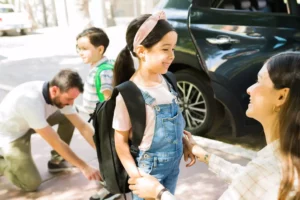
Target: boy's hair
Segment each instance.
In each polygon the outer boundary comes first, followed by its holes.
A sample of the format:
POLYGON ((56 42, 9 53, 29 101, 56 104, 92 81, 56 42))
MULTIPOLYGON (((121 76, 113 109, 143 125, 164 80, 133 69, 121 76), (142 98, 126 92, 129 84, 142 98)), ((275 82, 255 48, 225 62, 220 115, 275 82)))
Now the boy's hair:
MULTIPOLYGON (((114 86, 118 85, 130 79, 130 78, 135 72, 133 60, 131 54, 136 57, 138 56, 134 53, 133 45, 134 39, 136 34, 140 27, 151 15, 149 14, 145 14, 133 20, 128 26, 126 33, 126 41, 127 45, 122 49, 118 56, 114 66, 114 86)), ((164 20, 158 20, 156 25, 149 34, 141 43, 145 48, 150 48, 159 42, 165 35, 171 31, 176 31, 168 21, 164 20)))
POLYGON ((90 42, 93 46, 98 47, 102 45, 103 47, 104 45, 104 50, 103 52, 104 54, 109 44, 109 39, 107 35, 102 29, 94 27, 92 27, 87 29, 86 29, 81 32, 76 38, 76 40, 77 40, 83 37, 88 37, 90 41, 90 42))
POLYGON ((50 81, 49 86, 57 86, 60 90, 62 92, 67 92, 69 89, 74 88, 78 88, 78 90, 82 93, 84 89, 83 84, 83 82, 79 74, 76 72, 70 69, 64 69, 59 72, 59 73, 55 75, 53 79, 50 81))

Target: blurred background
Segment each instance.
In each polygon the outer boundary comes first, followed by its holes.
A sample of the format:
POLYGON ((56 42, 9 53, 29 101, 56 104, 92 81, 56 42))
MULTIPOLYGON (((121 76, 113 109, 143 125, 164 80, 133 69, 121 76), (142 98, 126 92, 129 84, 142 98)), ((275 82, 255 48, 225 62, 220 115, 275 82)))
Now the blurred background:
POLYGON ((0 4, 10 4, 14 6, 15 12, 25 12, 31 21, 34 28, 52 27, 55 26, 64 27, 66 26, 74 28, 85 28, 90 26, 107 27, 128 23, 131 19, 144 13, 151 13, 152 9, 160 0, 83 0, 0 0, 0 4))

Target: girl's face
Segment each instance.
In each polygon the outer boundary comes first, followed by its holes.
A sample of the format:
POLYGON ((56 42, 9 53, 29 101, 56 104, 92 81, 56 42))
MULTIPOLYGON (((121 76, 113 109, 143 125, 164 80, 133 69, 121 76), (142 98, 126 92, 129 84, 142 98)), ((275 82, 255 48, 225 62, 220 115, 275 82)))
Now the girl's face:
POLYGON ((101 60, 103 56, 103 46, 96 47, 92 44, 90 43, 90 39, 87 37, 82 37, 77 40, 77 50, 80 56, 85 64, 94 64, 101 60))
POLYGON ((271 116, 275 114, 274 110, 274 106, 276 106, 278 97, 280 91, 275 89, 274 85, 269 76, 269 74, 267 68, 267 64, 265 64, 259 72, 258 75, 258 79, 256 83, 251 86, 247 89, 247 93, 250 95, 250 102, 247 109, 246 114, 248 117, 253 118, 262 123, 262 121, 263 121, 267 119, 271 116))
POLYGON ((141 58, 142 61, 144 66, 149 70, 154 73, 165 74, 168 70, 168 69, 175 57, 174 54, 174 49, 176 45, 177 41, 177 33, 173 31, 172 31, 168 33, 167 33, 160 41, 150 48, 149 49, 145 49, 144 53, 144 57, 141 58))

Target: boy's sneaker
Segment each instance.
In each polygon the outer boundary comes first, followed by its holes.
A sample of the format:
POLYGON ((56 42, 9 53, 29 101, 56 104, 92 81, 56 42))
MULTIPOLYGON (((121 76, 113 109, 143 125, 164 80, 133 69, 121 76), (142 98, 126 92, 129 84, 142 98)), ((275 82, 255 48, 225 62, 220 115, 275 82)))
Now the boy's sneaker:
POLYGON ((64 171, 68 171, 74 168, 74 166, 68 163, 68 162, 64 160, 58 163, 54 163, 50 161, 48 163, 48 171, 51 173, 56 173, 64 171))
POLYGON ((120 194, 114 194, 110 193, 104 188, 101 189, 101 190, 92 196, 91 195, 90 200, 113 200, 117 199, 122 195, 120 194))

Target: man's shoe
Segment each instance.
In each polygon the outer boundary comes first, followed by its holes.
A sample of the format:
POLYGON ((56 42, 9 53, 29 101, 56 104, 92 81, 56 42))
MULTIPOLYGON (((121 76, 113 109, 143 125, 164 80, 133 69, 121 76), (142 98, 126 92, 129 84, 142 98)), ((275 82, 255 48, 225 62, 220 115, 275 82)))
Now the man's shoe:
MULTIPOLYGON (((3 176, 3 172, 0 171, 0 177, 3 176)), ((4 158, 0 153, 0 159, 4 159, 4 158)))
POLYGON ((114 194, 110 193, 104 188, 101 189, 101 190, 94 195, 90 197, 90 200, 113 200, 117 199, 122 195, 120 194, 114 194))
POLYGON ((73 169, 74 167, 74 166, 70 164, 66 161, 65 160, 60 162, 57 164, 58 163, 54 163, 50 161, 48 163, 48 171, 51 173, 56 173, 64 171, 69 171, 73 169))

